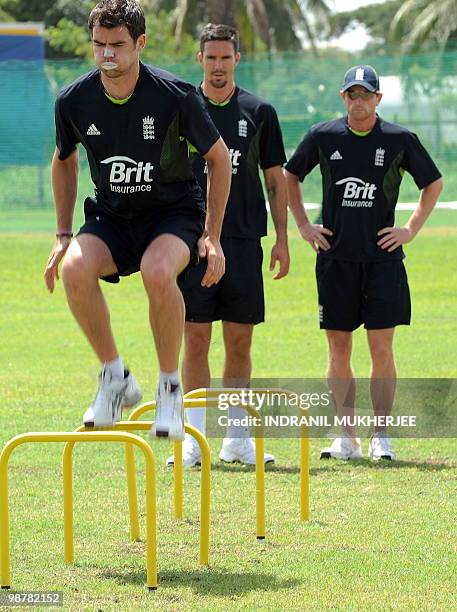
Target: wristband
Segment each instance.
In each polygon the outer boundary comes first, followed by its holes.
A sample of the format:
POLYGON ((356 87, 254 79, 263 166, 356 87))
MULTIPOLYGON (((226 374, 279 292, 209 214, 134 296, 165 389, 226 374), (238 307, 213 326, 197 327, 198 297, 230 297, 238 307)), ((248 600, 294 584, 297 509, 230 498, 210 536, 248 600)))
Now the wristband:
POLYGON ((61 233, 56 233, 56 238, 62 238, 64 237, 71 238, 73 237, 73 233, 69 233, 63 232, 61 233))

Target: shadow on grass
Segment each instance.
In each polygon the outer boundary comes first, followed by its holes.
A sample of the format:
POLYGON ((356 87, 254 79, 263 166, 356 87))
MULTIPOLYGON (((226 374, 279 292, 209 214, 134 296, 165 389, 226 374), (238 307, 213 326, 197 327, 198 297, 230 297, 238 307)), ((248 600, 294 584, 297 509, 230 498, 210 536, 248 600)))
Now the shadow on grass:
MULTIPOLYGON (((372 461, 366 458, 347 461, 343 460, 327 459, 321 461, 321 466, 310 468, 310 474, 317 476, 324 473, 332 472, 355 467, 359 468, 364 467, 374 470, 413 469, 426 472, 432 472, 453 469, 457 469, 457 464, 453 462, 446 463, 433 460, 429 461, 404 461, 400 460, 394 461, 383 460, 377 461, 372 461)), ((216 463, 211 466, 212 472, 239 473, 255 473, 255 466, 248 466, 237 464, 216 463)), ((277 464, 266 466, 266 473, 291 474, 297 474, 301 471, 298 465, 294 466, 277 464)))
POLYGON ((432 461, 407 461, 399 460, 393 461, 385 460, 373 461, 367 458, 347 461, 328 459, 322 461, 323 465, 316 468, 311 468, 310 473, 317 475, 320 473, 334 471, 339 467, 349 466, 350 467, 364 467, 373 470, 413 469, 426 472, 432 472, 453 469, 457 469, 457 464, 453 463, 447 463, 432 461))
MULTIPOLYGON (((282 579, 275 574, 257 573, 246 571, 235 572, 218 569, 204 568, 198 570, 178 570, 158 571, 158 589, 175 588, 179 586, 192 588, 196 594, 219 596, 240 595, 257 590, 264 592, 295 588, 301 584, 299 580, 293 579, 282 579)), ((126 571, 105 570, 99 573, 102 578, 113 580, 121 584, 145 585, 146 579, 146 572, 138 571, 126 571)))

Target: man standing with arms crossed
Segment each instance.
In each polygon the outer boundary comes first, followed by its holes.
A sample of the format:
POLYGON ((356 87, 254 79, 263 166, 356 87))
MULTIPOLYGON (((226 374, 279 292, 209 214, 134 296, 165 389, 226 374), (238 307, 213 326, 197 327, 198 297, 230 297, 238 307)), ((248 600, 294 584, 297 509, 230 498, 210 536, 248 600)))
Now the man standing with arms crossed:
MULTIPOLYGON (((211 287, 205 287, 202 279, 204 272, 204 261, 195 267, 180 284, 186 304, 185 349, 183 363, 183 380, 185 391, 210 386, 210 374, 208 358, 213 321, 222 320, 225 355, 223 381, 224 387, 245 387, 249 385, 251 374, 250 350, 254 325, 264 321, 264 305, 261 238, 267 234, 267 211, 258 169, 262 168, 277 239, 271 253, 270 270, 279 262, 279 270, 274 278, 279 279, 287 275, 289 264, 287 237, 287 212, 286 189, 281 166, 286 162, 281 132, 276 113, 272 106, 236 85, 234 79, 234 72, 240 59, 238 33, 232 26, 209 24, 202 30, 198 59, 204 71, 204 78, 199 90, 209 113, 229 149, 232 163, 232 184, 223 225, 221 242, 226 258, 226 273, 222 280, 211 287)), ((255 449, 247 428, 233 423, 228 429, 220 455, 221 460, 229 462, 238 461, 247 464, 255 464, 255 449)), ((183 451, 183 465, 192 466, 200 463, 200 452, 192 437, 186 436, 183 451)), ((205 432, 205 409, 192 409, 188 411, 188 421, 201 431, 205 432)), ((206 163, 197 154, 194 158, 194 169, 202 187, 206 184, 206 163)), ((233 421, 246 417, 246 410, 239 408, 230 408, 228 418, 233 421)), ((275 457, 266 453, 264 462, 273 462, 275 457)), ((174 460, 171 456, 166 463, 172 466, 174 460)))
POLYGON ((97 69, 83 76, 62 91, 56 102, 57 145, 52 164, 52 180, 57 216, 56 242, 51 252, 45 272, 46 287, 53 293, 59 263, 65 255, 62 273, 69 306, 103 366, 96 398, 82 418, 86 426, 107 427, 120 420, 123 408, 141 400, 140 389, 120 357, 112 334, 108 309, 99 285, 99 278, 116 283, 120 277, 140 270, 150 306, 150 321, 160 366, 156 418, 151 434, 178 439, 184 439, 182 394, 177 370, 184 323, 184 303, 176 282, 178 275, 196 260, 197 242, 202 235, 201 246, 207 257, 207 266, 202 283, 209 287, 220 280, 224 272, 224 257, 219 240, 222 221, 230 184, 230 160, 225 146, 209 117, 194 87, 167 72, 141 64, 138 57, 146 42, 144 12, 135 0, 103 0, 92 10, 89 21, 97 69), (85 200, 85 223, 72 241, 72 222, 77 190, 78 162, 78 142, 86 148, 96 196, 85 200), (189 141, 207 160, 209 182, 205 230, 203 235, 204 200, 188 159, 189 141))
MULTIPOLYGON (((355 382, 351 366, 352 332, 363 323, 366 329, 372 363, 370 392, 375 416, 387 416, 391 410, 395 392, 396 370, 393 352, 393 338, 396 325, 410 324, 411 306, 402 245, 412 241, 432 212, 442 188, 441 174, 416 136, 403 127, 386 122, 376 114, 376 109, 381 100, 378 77, 373 67, 360 65, 347 70, 340 95, 347 110, 347 117, 314 125, 303 140, 286 166, 289 205, 301 234, 317 253, 316 272, 319 302, 320 327, 326 330, 329 350, 328 380, 333 392, 338 416, 354 416, 355 382), (311 224, 307 217, 298 183, 319 164, 323 186, 323 226, 311 224), (404 227, 395 227, 395 212, 401 180, 405 170, 410 173, 421 191, 418 205, 404 227)), ((347 426, 342 436, 336 438, 331 446, 321 451, 321 459, 330 457, 348 459, 361 457, 360 439, 356 437, 355 428, 347 426)), ((370 440, 368 456, 375 460, 396 458, 384 426, 378 426, 370 440)))

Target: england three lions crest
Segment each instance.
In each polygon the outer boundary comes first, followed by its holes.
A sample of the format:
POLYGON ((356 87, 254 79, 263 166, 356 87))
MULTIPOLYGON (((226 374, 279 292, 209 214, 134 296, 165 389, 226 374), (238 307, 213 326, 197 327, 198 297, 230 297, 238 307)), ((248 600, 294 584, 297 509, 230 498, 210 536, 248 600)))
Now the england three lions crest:
POLYGON ((145 140, 150 139, 155 139, 154 117, 148 116, 143 118, 143 137, 145 140))

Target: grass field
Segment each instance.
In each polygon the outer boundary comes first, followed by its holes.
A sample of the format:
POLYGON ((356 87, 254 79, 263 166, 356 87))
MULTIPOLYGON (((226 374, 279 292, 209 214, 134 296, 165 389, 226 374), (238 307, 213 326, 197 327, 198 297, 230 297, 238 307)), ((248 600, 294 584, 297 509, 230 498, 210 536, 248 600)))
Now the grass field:
MULTIPOLYGON (((267 440, 267 449, 276 454, 277 464, 267 472, 267 539, 261 543, 254 537, 254 474, 251 468, 220 465, 217 459, 220 441, 213 438, 212 513, 210 568, 198 567, 198 471, 185 472, 185 521, 172 520, 172 473, 163 466, 171 447, 166 443, 153 443, 158 475, 158 538, 159 590, 150 594, 145 591, 144 543, 129 543, 126 485, 123 473, 123 448, 84 445, 75 452, 75 493, 76 565, 68 568, 63 564, 61 445, 33 446, 17 450, 10 469, 13 588, 29 590, 63 590, 66 610, 254 610, 457 610, 455 514, 457 487, 456 439, 397 441, 398 463, 376 466, 364 459, 353 463, 318 461, 321 440, 312 440, 311 485, 311 520, 305 524, 298 520, 298 440, 267 440)), ((97 363, 67 309, 61 283, 53 296, 47 295, 41 276, 52 241, 52 216, 35 213, 20 217, 0 212, 0 267, 2 271, 0 306, 0 446, 18 432, 71 430, 79 424, 83 411, 94 395, 97 363)), ((419 236, 407 249, 407 266, 413 301, 413 325, 397 331, 396 348, 400 377, 457 377, 456 316, 457 269, 456 262, 457 214, 438 210, 419 236)), ((312 253, 292 228, 290 239, 292 262, 290 276, 275 283, 265 271, 268 323, 257 327, 253 351, 254 377, 323 377, 326 366, 325 336, 318 329, 312 253)), ((158 368, 149 335, 147 303, 137 275, 105 289, 120 350, 144 389, 146 400, 153 397, 158 368)), ((363 329, 355 333, 354 366, 357 376, 369 376, 369 363, 363 329)), ((214 374, 219 376, 223 354, 220 330, 213 337, 211 359, 214 374)), ((264 246, 267 255, 272 241, 267 239, 264 246)), ((142 519, 145 504, 140 495, 142 519)))

